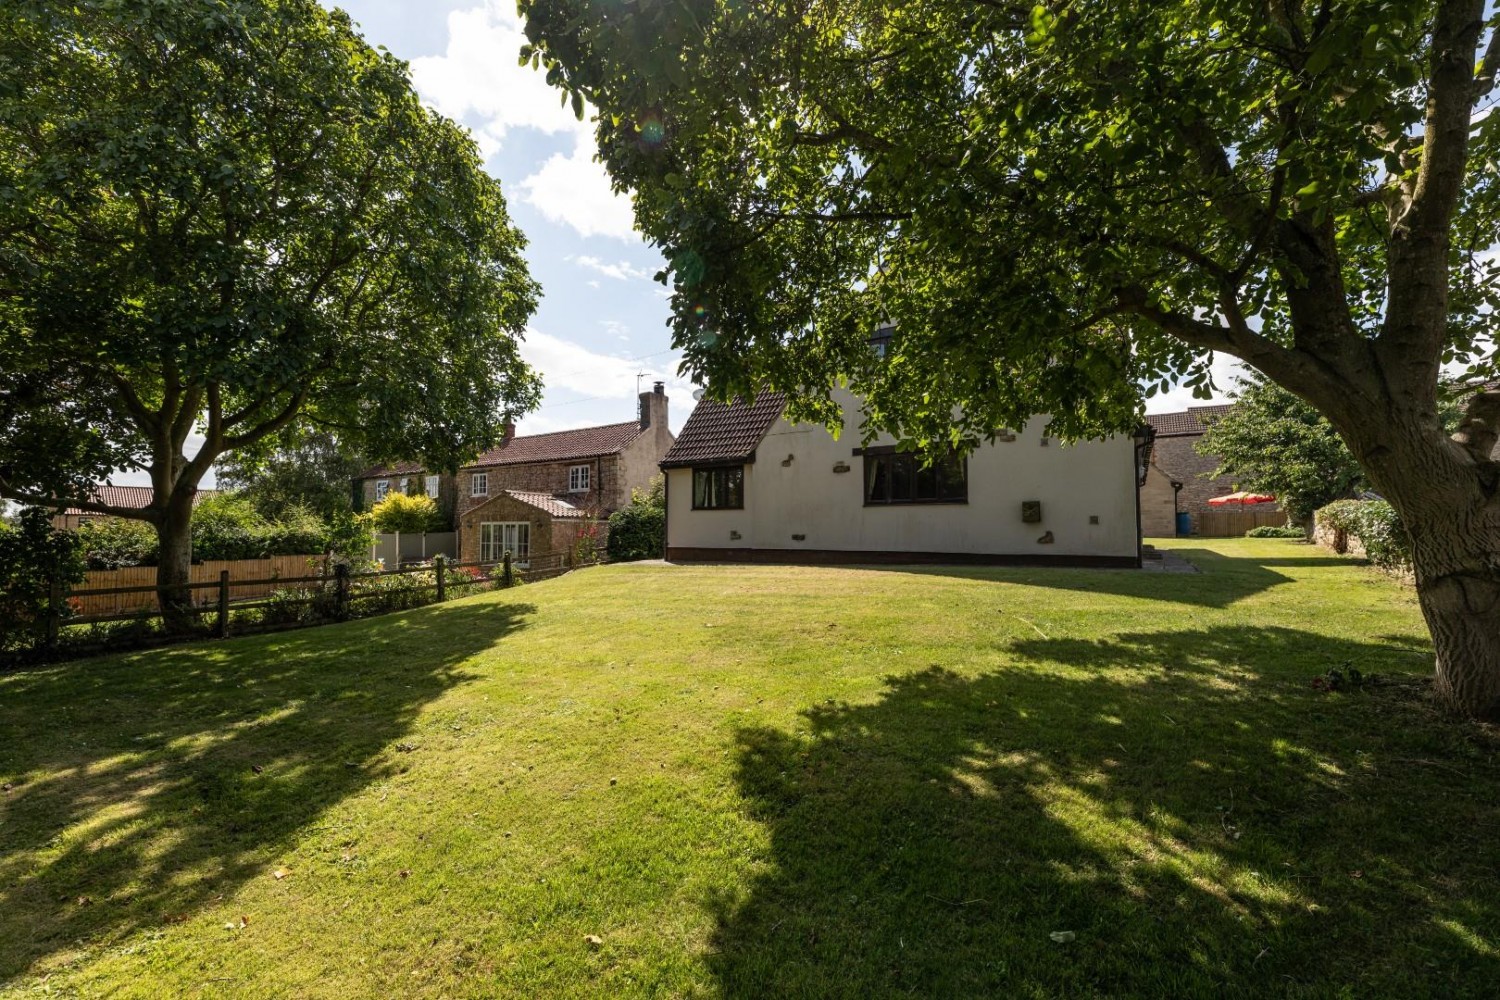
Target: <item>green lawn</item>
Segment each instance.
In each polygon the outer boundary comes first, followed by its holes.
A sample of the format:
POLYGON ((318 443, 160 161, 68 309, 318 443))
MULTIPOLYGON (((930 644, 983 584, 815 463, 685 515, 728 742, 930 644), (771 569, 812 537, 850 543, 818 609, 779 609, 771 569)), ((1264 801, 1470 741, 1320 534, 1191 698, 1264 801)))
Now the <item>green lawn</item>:
POLYGON ((1241 541, 1178 543, 1203 573, 614 566, 394 616, 277 635, 125 655, 0 676, 0 996, 488 997, 493 996, 1494 996, 1500 977, 1500 734, 1438 717, 1426 700, 1429 648, 1412 595, 1365 568, 1293 542, 1241 541), (1348 664, 1376 678, 1359 691, 1319 693, 1312 678, 1348 664))

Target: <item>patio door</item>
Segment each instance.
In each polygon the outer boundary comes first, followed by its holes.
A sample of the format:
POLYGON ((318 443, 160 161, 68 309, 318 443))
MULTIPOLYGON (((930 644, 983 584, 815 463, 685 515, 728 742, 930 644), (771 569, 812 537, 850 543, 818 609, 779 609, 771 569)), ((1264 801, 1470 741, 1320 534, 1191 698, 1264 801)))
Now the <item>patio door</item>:
POLYGON ((506 551, 510 553, 514 564, 523 568, 529 565, 529 546, 530 524, 525 522, 483 522, 480 526, 480 561, 487 563, 501 562, 506 551))

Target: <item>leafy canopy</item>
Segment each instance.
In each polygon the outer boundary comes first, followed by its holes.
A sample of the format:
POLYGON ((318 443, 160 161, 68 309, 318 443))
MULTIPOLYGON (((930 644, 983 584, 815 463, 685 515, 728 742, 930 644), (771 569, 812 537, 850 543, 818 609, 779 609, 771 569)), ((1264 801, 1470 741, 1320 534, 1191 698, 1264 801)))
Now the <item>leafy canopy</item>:
POLYGON ((500 414, 535 407, 540 383, 518 354, 518 340, 537 297, 500 190, 465 130, 421 106, 402 62, 363 43, 346 15, 308 0, 175 0, 163 2, 13 0, 0 8, 0 491, 34 498, 79 497, 114 468, 148 468, 160 496, 194 487, 219 454, 263 450, 286 428, 323 426, 372 459, 420 454, 437 467, 454 466, 493 442, 500 414), (183 446, 195 427, 206 440, 192 460, 183 446))
POLYGON ((1207 395, 1213 352, 1235 353, 1307 398, 1350 399, 1340 385, 1380 390, 1354 344, 1383 337, 1411 371, 1419 409, 1443 360, 1462 365, 1474 379, 1495 372, 1494 344, 1482 336, 1495 297, 1496 147, 1500 121, 1484 117, 1467 144, 1449 139, 1424 175, 1423 131, 1466 129, 1473 98, 1488 93, 1494 70, 1472 77, 1483 4, 1379 0, 1319 3, 1212 0, 1013 2, 1005 0, 708 0, 623 4, 608 0, 522 0, 531 45, 522 52, 556 84, 598 105, 600 151, 617 185, 632 190, 639 227, 664 250, 674 294, 674 335, 690 366, 719 398, 766 385, 796 395, 798 412, 831 418, 825 388, 846 377, 867 399, 873 423, 931 441, 948 437, 952 407, 964 408, 957 435, 974 439, 1039 411, 1052 413, 1054 433, 1071 436, 1129 429, 1139 417, 1138 384, 1150 395, 1178 378, 1207 395), (1388 297, 1388 273, 1410 269, 1401 226, 1449 237, 1448 255, 1435 243, 1451 292, 1431 344, 1406 321, 1431 302, 1429 277, 1388 297), (897 327, 886 365, 874 365, 866 341, 883 322, 897 327))
POLYGON ((1336 430, 1313 407, 1260 375, 1241 380, 1235 393, 1236 407, 1213 421, 1195 446, 1201 454, 1217 457, 1220 465, 1213 475, 1232 475, 1241 489, 1274 494, 1293 521, 1306 524, 1316 510, 1332 501, 1352 496, 1364 482, 1363 472, 1336 430))

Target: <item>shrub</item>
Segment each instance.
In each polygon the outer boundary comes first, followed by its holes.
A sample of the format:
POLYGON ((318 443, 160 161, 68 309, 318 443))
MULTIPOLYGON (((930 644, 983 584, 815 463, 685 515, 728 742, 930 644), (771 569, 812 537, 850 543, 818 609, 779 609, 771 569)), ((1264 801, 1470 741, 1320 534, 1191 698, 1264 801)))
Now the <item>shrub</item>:
MULTIPOLYGON (((54 581, 64 592, 84 579, 85 563, 75 534, 52 528, 49 511, 30 507, 21 513, 17 526, 0 528, 0 651, 13 647, 39 643, 44 633, 51 609, 51 595, 54 581)), ((57 609, 63 619, 72 614, 72 608, 64 600, 57 609)))
POLYGON ((610 515, 607 553, 612 561, 626 561, 664 557, 666 517, 664 477, 658 476, 653 479, 646 490, 632 490, 632 504, 610 515))
POLYGON ((1253 538, 1300 539, 1305 539, 1306 535, 1305 531, 1299 527, 1289 526, 1282 526, 1264 525, 1246 531, 1246 537, 1253 538))
POLYGON ((78 527, 77 534, 89 569, 109 570, 133 566, 153 566, 157 564, 158 544, 155 527, 143 521, 113 517, 100 517, 84 520, 78 527))
POLYGON ((1411 554, 1409 537, 1393 507, 1385 500, 1340 500, 1321 508, 1315 515, 1319 524, 1358 539, 1370 561, 1381 567, 1391 569, 1410 568, 1411 554))
POLYGON ((371 509, 368 520, 377 532, 421 533, 439 530, 443 522, 435 500, 424 495, 409 495, 396 492, 391 492, 371 509))

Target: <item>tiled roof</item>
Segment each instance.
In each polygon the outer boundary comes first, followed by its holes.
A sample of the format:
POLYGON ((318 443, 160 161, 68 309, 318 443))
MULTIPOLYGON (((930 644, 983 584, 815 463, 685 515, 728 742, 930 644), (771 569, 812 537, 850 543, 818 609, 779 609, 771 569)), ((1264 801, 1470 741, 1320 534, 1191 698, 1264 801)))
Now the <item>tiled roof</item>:
MULTIPOLYGON (((95 487, 91 499, 111 506, 134 509, 143 509, 151 504, 154 494, 153 488, 138 486, 116 486, 106 484, 95 487)), ((193 500, 195 506, 206 498, 217 495, 220 491, 211 488, 197 491, 193 500)), ((62 512, 66 515, 88 515, 99 513, 71 507, 62 512)))
POLYGON ((484 453, 464 468, 474 468, 590 458, 616 453, 643 432, 638 420, 630 422, 533 435, 515 437, 484 453))
POLYGON ((1211 419, 1227 414, 1234 408, 1232 403, 1189 407, 1186 411, 1157 414, 1148 414, 1146 419, 1156 431, 1158 436, 1202 435, 1211 419))
POLYGON ((761 392, 749 404, 737 396, 729 405, 705 399, 699 401, 661 463, 662 468, 682 467, 705 463, 743 461, 751 456, 769 428, 781 414, 785 404, 785 396, 779 393, 761 392))
POLYGON ((543 511, 555 518, 583 518, 588 516, 587 512, 562 499, 543 493, 514 490, 504 490, 506 494, 515 499, 543 511))
POLYGON ((358 479, 396 476, 409 476, 426 472, 425 466, 421 463, 410 461, 403 461, 393 463, 373 466, 360 473, 358 479))

